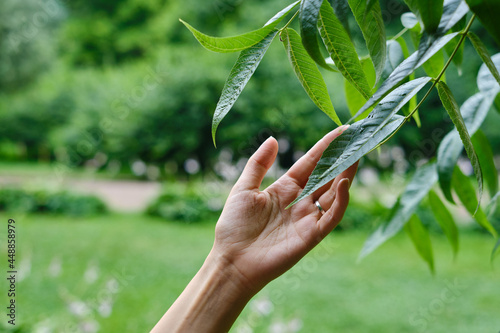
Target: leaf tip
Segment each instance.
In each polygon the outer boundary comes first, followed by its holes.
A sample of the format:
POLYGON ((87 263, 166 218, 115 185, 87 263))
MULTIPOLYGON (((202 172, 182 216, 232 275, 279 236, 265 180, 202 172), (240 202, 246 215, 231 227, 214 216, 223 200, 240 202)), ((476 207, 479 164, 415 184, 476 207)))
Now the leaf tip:
POLYGON ((212 129, 212 137, 213 143, 215 148, 217 148, 216 139, 216 128, 212 129))

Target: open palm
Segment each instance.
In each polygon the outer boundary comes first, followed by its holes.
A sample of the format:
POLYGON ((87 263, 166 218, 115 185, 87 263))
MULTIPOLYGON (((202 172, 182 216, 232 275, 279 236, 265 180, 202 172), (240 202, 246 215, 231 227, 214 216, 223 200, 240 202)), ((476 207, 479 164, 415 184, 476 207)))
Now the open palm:
POLYGON ((331 141, 341 134, 345 127, 340 127, 326 135, 283 176, 264 191, 259 190, 263 178, 275 160, 278 150, 278 142, 272 138, 268 139, 249 160, 240 178, 231 192, 216 227, 215 242, 212 252, 224 257, 240 274, 243 282, 251 289, 257 290, 290 268, 335 228, 342 218, 349 200, 348 190, 357 169, 356 163, 332 181, 290 208, 285 209, 301 192, 321 155, 331 141), (323 212, 316 206, 316 200, 321 205, 323 212))

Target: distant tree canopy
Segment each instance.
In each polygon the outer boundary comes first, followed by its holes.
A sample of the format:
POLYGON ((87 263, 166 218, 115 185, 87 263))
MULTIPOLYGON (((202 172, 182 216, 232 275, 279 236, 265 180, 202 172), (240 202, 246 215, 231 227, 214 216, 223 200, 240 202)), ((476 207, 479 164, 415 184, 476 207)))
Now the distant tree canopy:
MULTIPOLYGON (((203 3, 193 0, 178 1, 156 0, 83 1, 29 0, 24 1, 6 0, 0 3, 0 152, 2 158, 56 160, 76 166, 83 165, 98 153, 107 157, 100 167, 106 167, 110 161, 118 162, 125 168, 138 159, 160 166, 167 162, 176 163, 180 171, 186 159, 193 158, 199 161, 203 169, 211 168, 220 152, 228 147, 234 160, 247 156, 269 135, 288 140, 289 146, 279 154, 284 167, 293 161, 294 152, 305 150, 331 128, 328 118, 319 112, 305 94, 296 93, 291 101, 287 96, 294 91, 300 91, 300 85, 294 77, 280 47, 272 46, 248 86, 223 124, 224 130, 219 133, 217 151, 210 139, 211 118, 228 71, 235 59, 234 54, 222 57, 200 50, 190 34, 177 19, 182 18, 202 30, 216 35, 229 35, 254 29, 265 23, 264 17, 284 6, 282 1, 211 0, 203 3)), ((381 1, 388 34, 396 34, 402 27, 399 16, 408 9, 402 1, 381 1)), ((465 61, 459 89, 465 97, 475 91, 474 75, 482 62, 476 56, 465 61)), ((429 129, 413 126, 392 141, 408 150, 417 148, 421 139, 430 136, 429 129)), ((428 123, 439 124, 447 131, 452 125, 435 112, 420 114, 428 123)), ((346 119, 349 114, 344 98, 338 98, 335 107, 341 118, 346 119)), ((352 35, 356 45, 362 43, 361 34, 351 19, 352 35)), ((343 90, 342 78, 330 78, 327 85, 343 90)), ((431 111, 439 107, 436 95, 423 106, 431 111)), ((456 72, 450 74, 450 85, 458 78, 456 72)), ((491 46, 494 42, 485 34, 484 42, 491 46)), ((499 135, 491 140, 500 144, 499 135)))

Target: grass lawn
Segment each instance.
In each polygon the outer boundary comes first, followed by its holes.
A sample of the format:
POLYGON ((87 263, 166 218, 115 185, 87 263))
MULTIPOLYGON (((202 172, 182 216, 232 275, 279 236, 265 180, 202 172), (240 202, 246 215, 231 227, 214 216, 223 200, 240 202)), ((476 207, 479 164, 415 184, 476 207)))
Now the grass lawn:
MULTIPOLYGON (((360 263, 356 263, 358 253, 367 235, 360 232, 345 232, 332 235, 292 270, 266 287, 245 310, 232 332, 250 332, 244 328, 251 326, 254 332, 268 332, 271 325, 275 328, 274 332, 288 332, 278 327, 291 326, 302 327, 301 332, 464 332, 498 332, 500 328, 500 263, 492 268, 488 259, 494 243, 492 238, 476 234, 462 234, 460 253, 454 262, 444 236, 433 236, 437 273, 433 278, 404 234, 394 238, 360 263)), ((146 332, 154 325, 199 268, 212 244, 213 224, 184 225, 164 222, 138 215, 114 215, 85 219, 31 215, 17 218, 17 262, 21 280, 17 285, 17 319, 25 328, 25 332, 35 332, 45 326, 47 332, 84 332, 74 328, 79 325, 99 327, 99 332, 146 332)), ((6 270, 6 221, 10 216, 0 214, 3 225, 1 235, 2 270, 6 270)), ((7 304, 6 279, 0 283, 3 304, 7 304)), ((4 314, 1 325, 7 323, 4 314)))

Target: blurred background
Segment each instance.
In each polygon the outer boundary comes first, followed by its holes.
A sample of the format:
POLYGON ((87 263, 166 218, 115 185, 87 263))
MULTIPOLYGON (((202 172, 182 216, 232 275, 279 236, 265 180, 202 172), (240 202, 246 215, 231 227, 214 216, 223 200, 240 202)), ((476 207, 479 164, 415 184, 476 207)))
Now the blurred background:
MULTIPOLYGON (((269 185, 325 134, 335 125, 309 100, 292 71, 280 41, 276 40, 231 112, 219 126, 216 150, 211 139, 211 118, 227 75, 238 55, 216 54, 203 49, 177 19, 181 18, 210 35, 227 36, 256 29, 290 2, 279 0, 209 0, 205 1, 133 0, 91 1, 22 0, 1 0, 0 5, 0 216, 3 222, 12 217, 18 222, 18 324, 14 329, 3 322, 0 330, 11 332, 148 332, 198 269, 210 248, 214 225, 230 189, 251 154, 270 134, 280 141, 279 157, 265 182, 269 185)), ((349 210, 338 231, 294 269, 267 287, 246 309, 232 331, 237 332, 420 332, 443 332, 452 327, 454 332, 497 332, 500 328, 498 298, 494 298, 500 276, 488 261, 494 241, 479 230, 461 207, 453 210, 462 230, 462 250, 454 261, 444 237, 424 204, 419 213, 431 231, 435 249, 438 276, 432 278, 406 235, 400 235, 356 266, 356 257, 367 235, 385 218, 414 168, 435 155, 440 140, 453 126, 434 92, 419 111, 423 127, 410 123, 386 145, 362 159, 349 210)), ((467 44, 461 69, 451 65, 446 78, 459 103, 478 91, 475 78, 482 61, 467 44)), ((402 28, 400 14, 409 11, 402 0, 381 0, 381 5, 388 36, 396 35, 402 28)), ((350 116, 344 97, 344 82, 339 74, 324 73, 334 105, 343 122, 350 116)), ((500 164, 500 114, 492 110, 482 128, 495 151, 497 168, 500 164)), ((491 55, 500 49, 477 23, 473 28, 490 50, 491 55)), ((362 54, 364 41, 351 19, 352 38, 362 54)), ((459 164, 468 175, 472 172, 466 157, 459 164)), ((499 213, 493 211, 492 224, 500 225, 499 213)), ((6 253, 6 237, 2 237, 2 254, 6 253)))

